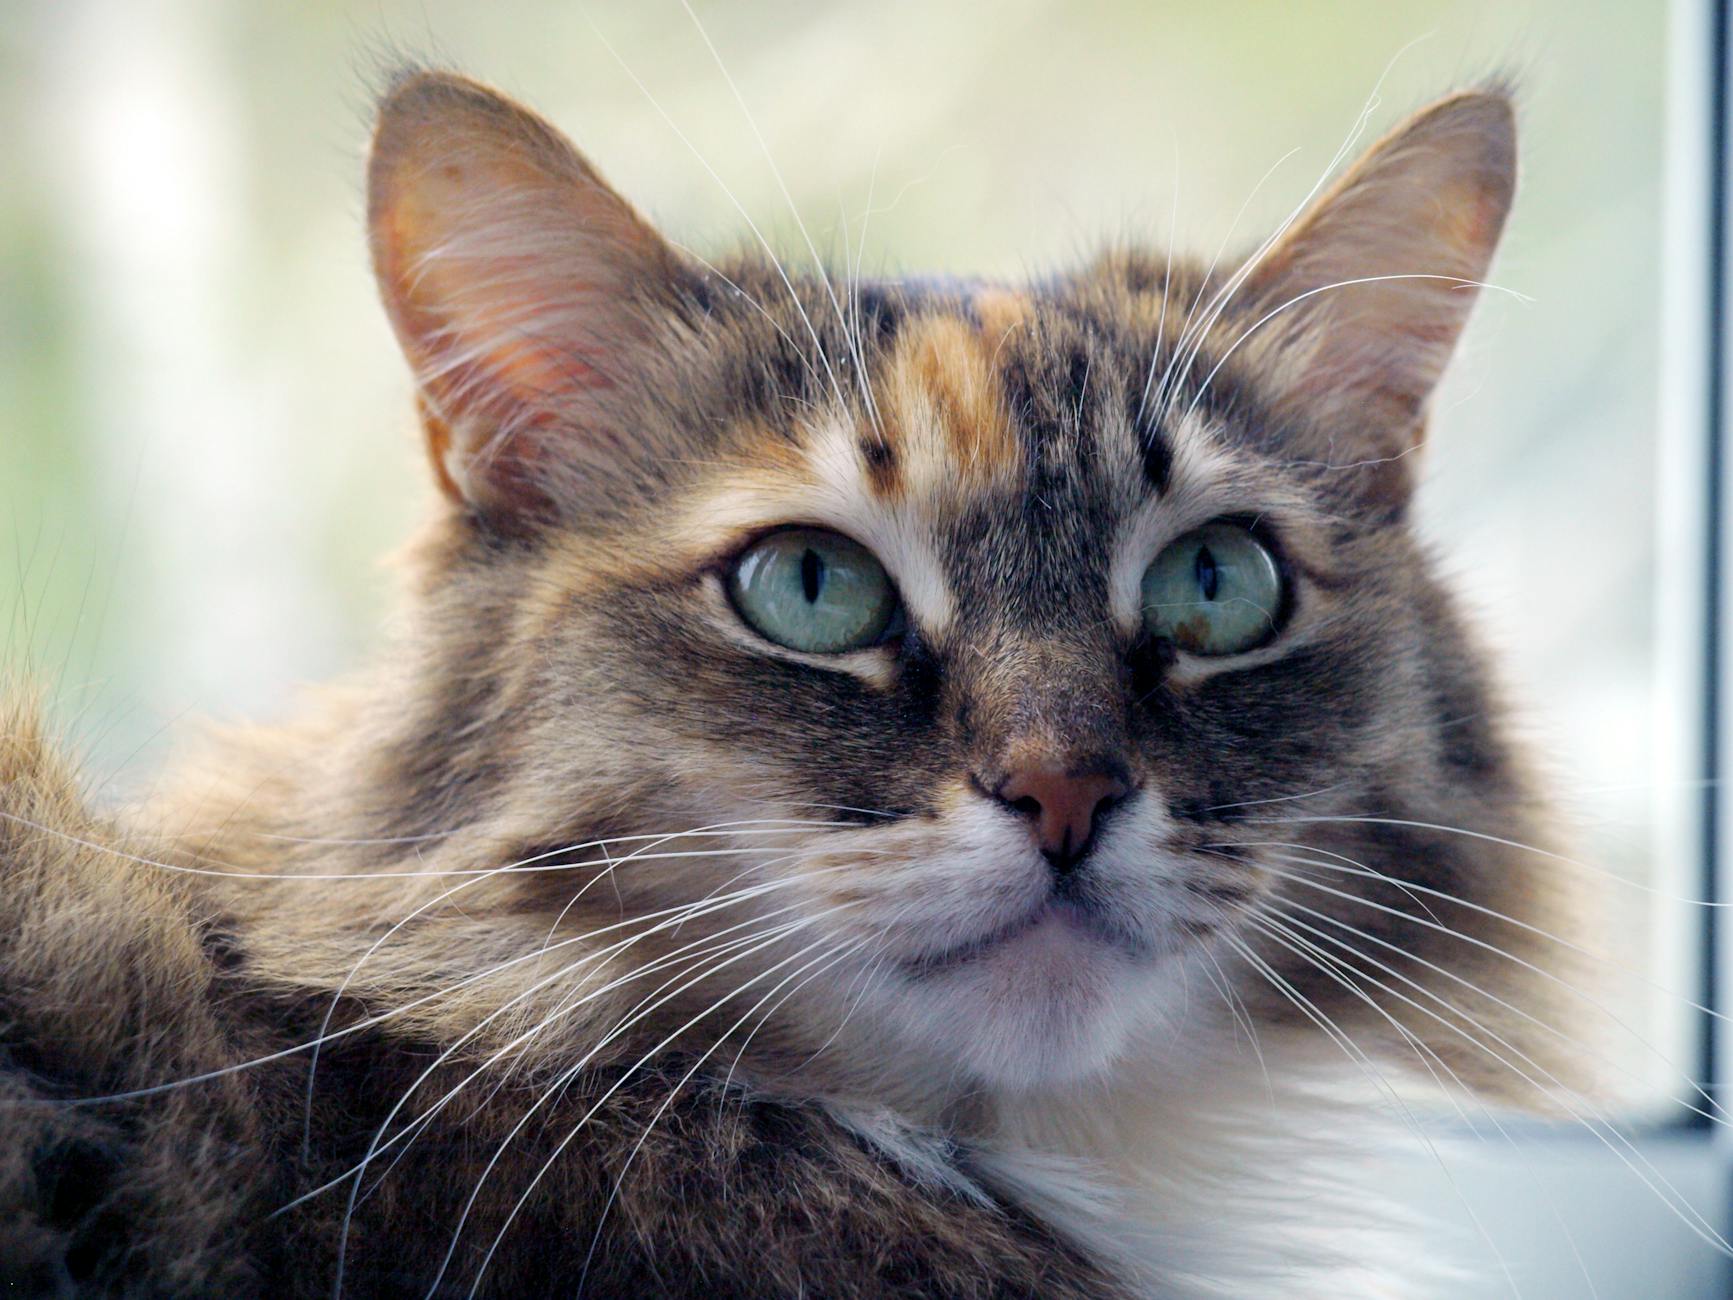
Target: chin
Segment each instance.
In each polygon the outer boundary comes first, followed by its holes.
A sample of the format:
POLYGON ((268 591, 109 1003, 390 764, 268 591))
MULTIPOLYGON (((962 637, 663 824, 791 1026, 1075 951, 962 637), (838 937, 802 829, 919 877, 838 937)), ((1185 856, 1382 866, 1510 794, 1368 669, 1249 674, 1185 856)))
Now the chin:
POLYGON ((1158 986, 1165 982, 1157 957, 1112 943, 1063 916, 1047 916, 1011 935, 908 970, 892 985, 889 1012, 914 1034, 923 1053, 978 1086, 1014 1091, 1085 1080, 1108 1073, 1160 1002, 1158 986))

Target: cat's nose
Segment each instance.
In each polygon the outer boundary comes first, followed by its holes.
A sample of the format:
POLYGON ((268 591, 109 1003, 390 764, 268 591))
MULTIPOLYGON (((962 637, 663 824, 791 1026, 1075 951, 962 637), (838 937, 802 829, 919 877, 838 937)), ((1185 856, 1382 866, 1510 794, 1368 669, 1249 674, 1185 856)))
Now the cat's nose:
POLYGON ((1131 789, 1125 780, 1103 769, 1077 772, 1031 765, 1012 770, 992 792, 995 799, 1029 820, 1036 844, 1057 873, 1067 874, 1081 861, 1089 849, 1100 817, 1124 799, 1131 789))

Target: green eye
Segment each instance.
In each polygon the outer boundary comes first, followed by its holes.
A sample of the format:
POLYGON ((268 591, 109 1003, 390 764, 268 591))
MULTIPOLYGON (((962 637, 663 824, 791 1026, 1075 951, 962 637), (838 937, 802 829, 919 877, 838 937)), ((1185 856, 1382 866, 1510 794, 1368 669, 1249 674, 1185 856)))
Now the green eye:
POLYGON ((878 644, 895 631, 902 619, 898 598, 884 569, 866 549, 844 536, 823 530, 796 528, 769 534, 749 548, 739 557, 728 577, 728 590, 739 615, 762 636, 789 649, 816 654, 837 653, 878 644))
POLYGON ((1219 656, 1243 653, 1271 640, 1283 602, 1284 582, 1273 555, 1243 527, 1219 521, 1190 532, 1167 547, 1150 566, 1142 579, 1142 612, 1148 632, 1196 655, 1219 656))

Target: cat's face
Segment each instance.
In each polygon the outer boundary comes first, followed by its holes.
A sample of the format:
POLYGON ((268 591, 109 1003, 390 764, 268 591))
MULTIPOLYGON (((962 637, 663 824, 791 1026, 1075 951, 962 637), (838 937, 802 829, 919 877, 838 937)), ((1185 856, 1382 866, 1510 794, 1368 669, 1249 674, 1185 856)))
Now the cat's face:
POLYGON ((655 836, 713 828, 619 864, 574 912, 574 882, 539 876, 524 886, 551 917, 658 915, 712 893, 746 892, 687 933, 768 938, 736 950, 735 975, 763 977, 740 1011, 777 989, 849 1010, 885 1042, 967 1079, 1015 1084, 1088 1075, 1181 1004, 1200 965, 1267 945, 1245 918, 1282 880, 1284 850, 1376 852, 1364 833, 1315 827, 1318 813, 1437 819, 1507 778, 1478 669, 1408 530, 1406 509, 1425 403, 1489 261, 1511 192, 1510 112, 1492 95, 1448 100, 1381 144, 1301 221, 1242 267, 1213 273, 1158 253, 1120 255, 1028 287, 957 281, 833 286, 748 255, 714 268, 674 253, 542 124, 469 83, 425 76, 398 88, 385 107, 371 190, 375 250, 392 318, 421 377, 431 452, 455 511, 427 585, 431 626, 446 630, 431 671, 486 698, 450 719, 470 757, 483 752, 496 813, 531 847, 589 834, 655 836))

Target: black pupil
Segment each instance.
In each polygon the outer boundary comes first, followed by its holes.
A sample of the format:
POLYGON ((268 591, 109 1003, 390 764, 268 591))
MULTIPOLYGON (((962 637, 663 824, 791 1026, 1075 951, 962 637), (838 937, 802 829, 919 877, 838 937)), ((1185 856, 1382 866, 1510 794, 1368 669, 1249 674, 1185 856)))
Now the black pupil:
POLYGON ((823 582, 824 572, 824 563, 815 550, 809 548, 804 552, 801 562, 801 577, 804 595, 809 603, 816 603, 823 582))
POLYGON ((1219 572, 1211 552, 1207 547, 1200 547, 1195 560, 1195 575, 1198 585, 1206 600, 1215 600, 1218 588, 1219 572))

